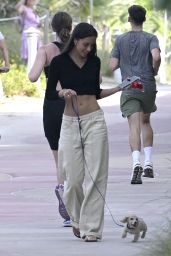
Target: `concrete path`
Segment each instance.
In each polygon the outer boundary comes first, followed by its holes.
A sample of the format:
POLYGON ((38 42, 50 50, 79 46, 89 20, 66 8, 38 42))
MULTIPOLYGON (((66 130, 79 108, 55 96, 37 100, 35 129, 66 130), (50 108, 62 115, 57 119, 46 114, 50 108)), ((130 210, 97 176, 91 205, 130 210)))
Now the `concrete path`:
MULTIPOLYGON (((110 163, 107 196, 107 204, 113 216, 112 218, 107 207, 105 209, 105 220, 103 240, 97 243, 86 243, 74 237, 70 228, 66 228, 62 227, 62 220, 58 213, 57 207, 58 205, 54 190, 56 184, 55 167, 52 155, 43 133, 42 122, 42 108, 43 100, 24 97, 17 97, 13 99, 6 99, 4 104, 0 104, 0 132, 1 136, 0 145, 0 256, 97 256, 139 256, 157 240, 156 235, 163 236, 167 222, 171 215, 171 110, 171 87, 160 87, 157 99, 158 111, 152 115, 152 123, 154 130, 154 153, 153 157, 155 169, 155 179, 150 179, 144 178, 142 185, 130 185, 131 167, 131 160, 130 151, 128 143, 128 126, 126 120, 121 117, 119 106, 119 94, 107 98, 99 101, 105 113, 109 133, 110 149, 110 163), (144 240, 140 239, 139 243, 132 243, 133 236, 129 235, 126 239, 121 239, 123 228, 118 226, 119 220, 129 213, 134 213, 143 218, 148 226, 148 233, 144 240)), ((110 81, 107 81, 107 85, 110 85, 110 81)))

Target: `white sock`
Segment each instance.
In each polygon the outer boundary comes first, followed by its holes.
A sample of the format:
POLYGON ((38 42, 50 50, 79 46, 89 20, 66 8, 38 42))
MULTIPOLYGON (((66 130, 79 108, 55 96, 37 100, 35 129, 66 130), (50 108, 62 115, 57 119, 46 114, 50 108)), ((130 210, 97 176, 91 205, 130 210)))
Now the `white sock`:
POLYGON ((144 161, 144 166, 148 165, 152 165, 151 154, 152 156, 152 147, 150 146, 146 147, 144 147, 145 160, 144 161))
POLYGON ((138 150, 132 152, 133 166, 133 167, 138 164, 139 166, 140 164, 140 151, 136 151, 138 150))

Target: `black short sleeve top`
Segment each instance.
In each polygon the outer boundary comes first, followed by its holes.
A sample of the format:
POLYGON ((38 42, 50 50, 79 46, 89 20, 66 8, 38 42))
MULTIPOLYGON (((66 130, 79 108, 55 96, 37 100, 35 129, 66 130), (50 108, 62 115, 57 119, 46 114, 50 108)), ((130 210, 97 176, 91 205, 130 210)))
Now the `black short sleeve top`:
POLYGON ((49 75, 45 97, 50 100, 55 100, 59 97, 57 92, 56 89, 57 82, 60 81, 61 87, 64 89, 72 89, 76 91, 78 96, 79 95, 95 95, 98 100, 101 92, 99 79, 100 75, 100 60, 97 56, 89 57, 88 57, 86 62, 82 68, 78 67, 76 63, 71 58, 68 53, 64 53, 62 54, 57 56, 52 59, 49 70, 49 75))

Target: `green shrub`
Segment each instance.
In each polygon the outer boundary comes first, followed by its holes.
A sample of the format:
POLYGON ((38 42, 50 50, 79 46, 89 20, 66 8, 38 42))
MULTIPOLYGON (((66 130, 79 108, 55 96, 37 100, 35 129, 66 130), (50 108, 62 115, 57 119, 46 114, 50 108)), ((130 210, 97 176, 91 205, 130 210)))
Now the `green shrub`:
POLYGON ((33 96, 39 97, 41 93, 41 89, 39 85, 36 83, 31 83, 28 78, 26 68, 27 67, 23 66, 18 67, 18 66, 13 64, 11 67, 10 71, 1 75, 1 79, 3 84, 4 94, 8 97, 16 95, 20 95, 33 96))
POLYGON ((20 48, 21 34, 17 29, 17 21, 9 21, 5 22, 2 22, 0 23, 1 27, 1 31, 5 37, 6 43, 8 47, 10 59, 10 63, 16 63, 20 65, 21 64, 20 55, 20 48))

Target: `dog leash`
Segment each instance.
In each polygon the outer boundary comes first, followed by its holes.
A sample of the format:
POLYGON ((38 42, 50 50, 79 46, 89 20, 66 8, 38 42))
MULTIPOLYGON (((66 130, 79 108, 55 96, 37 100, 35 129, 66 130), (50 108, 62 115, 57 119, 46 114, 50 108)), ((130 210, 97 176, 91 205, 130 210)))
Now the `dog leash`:
POLYGON ((121 224, 116 221, 105 199, 97 185, 94 180, 88 167, 85 156, 84 149, 84 143, 82 135, 82 133, 81 120, 79 114, 78 107, 77 96, 75 95, 76 96, 71 97, 71 101, 73 110, 77 117, 78 122, 79 130, 81 145, 83 156, 84 162, 87 169, 90 177, 93 183, 104 202, 106 207, 108 210, 114 224, 120 227, 124 227, 125 226, 121 224), (75 103, 74 105, 74 101, 73 97, 75 98, 75 103))

